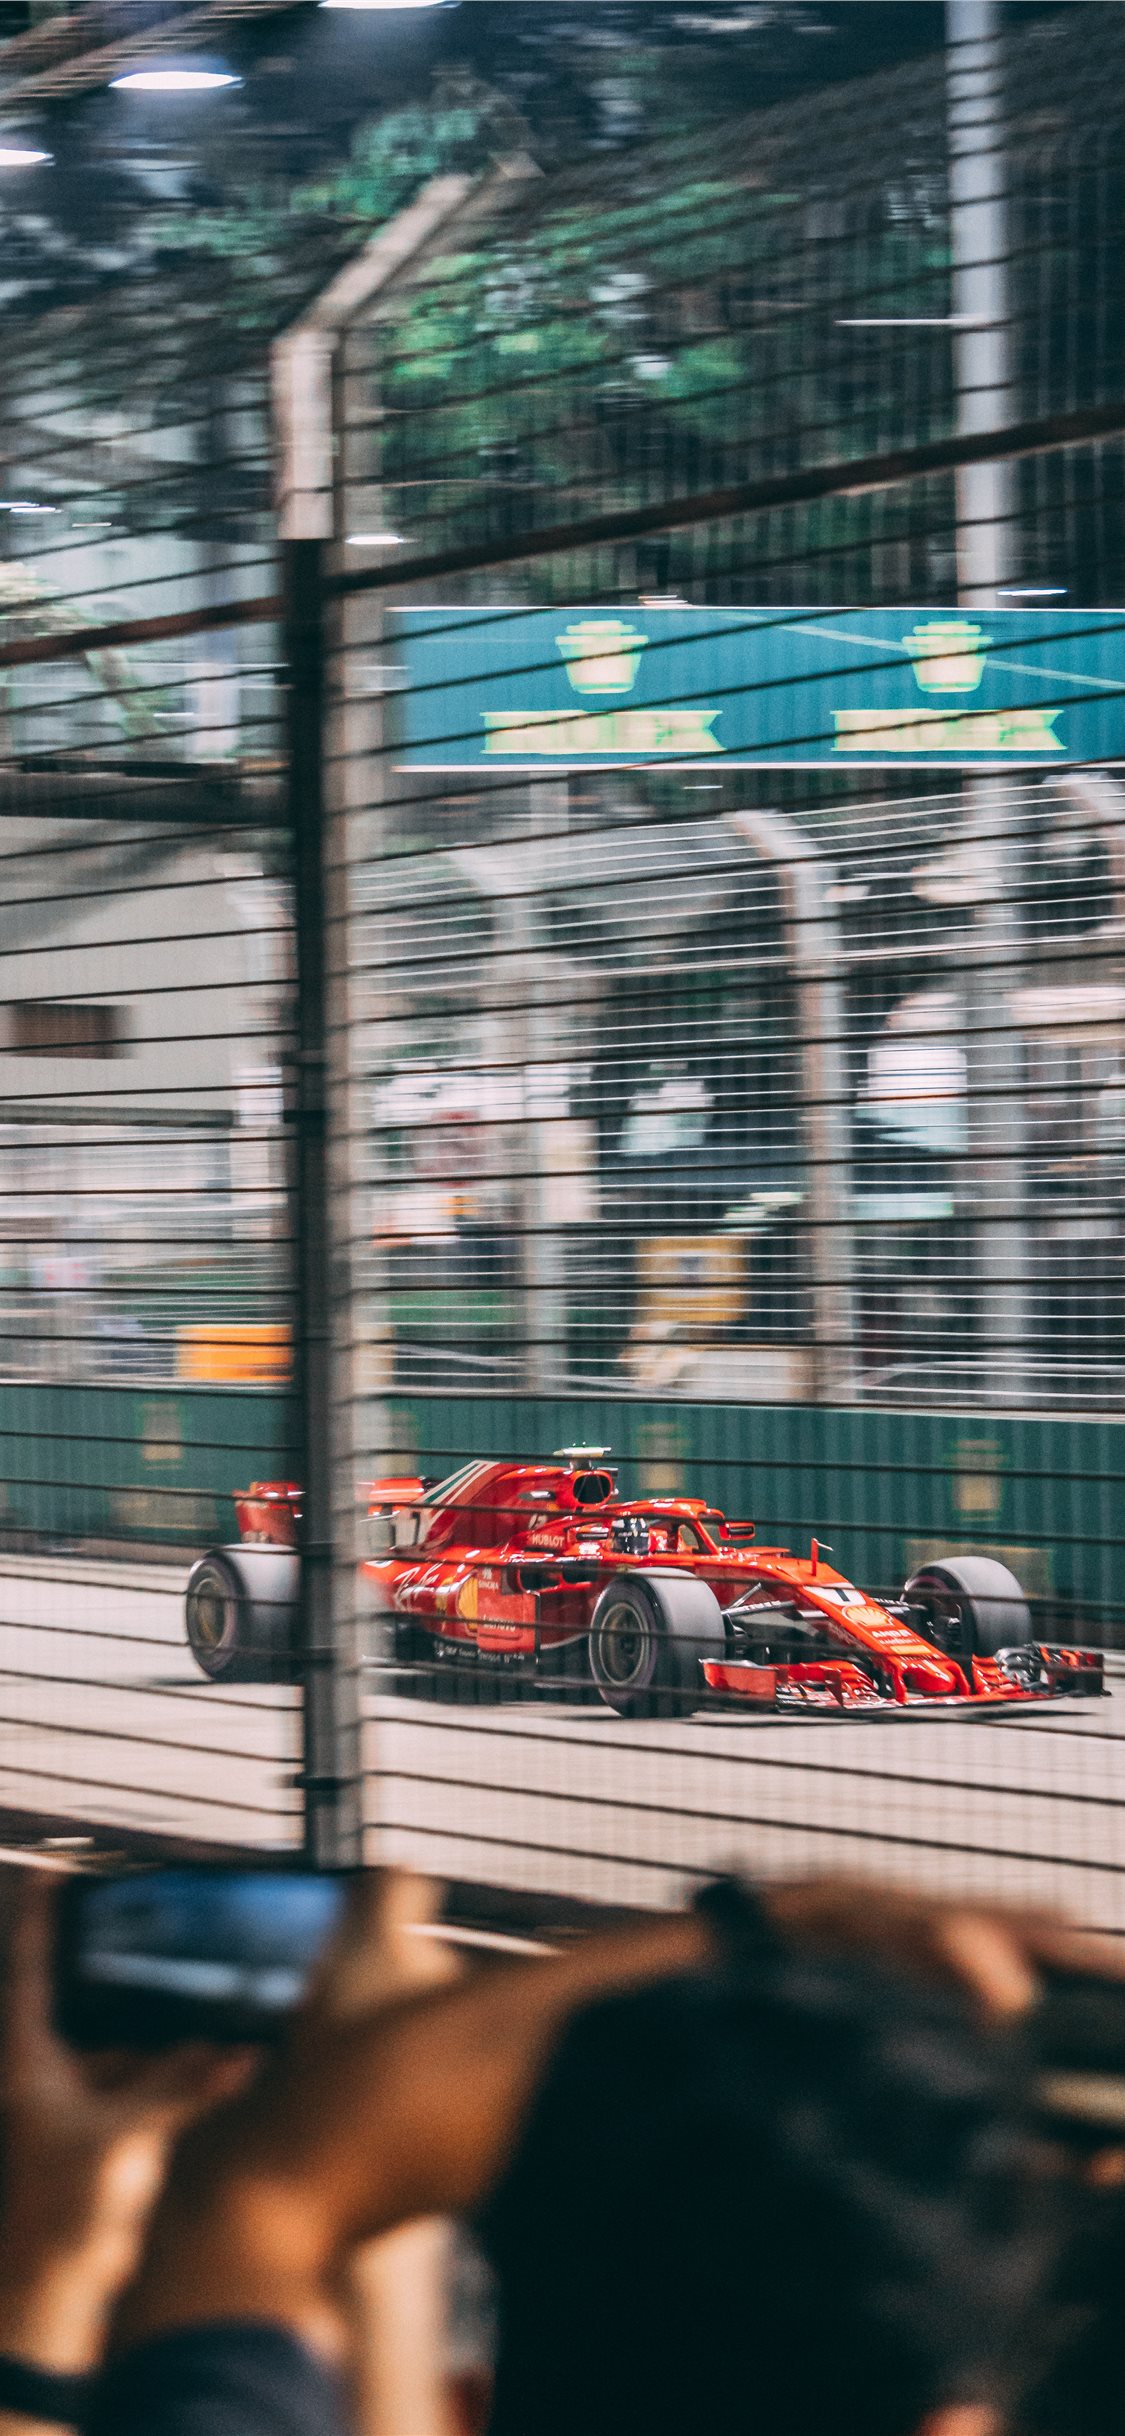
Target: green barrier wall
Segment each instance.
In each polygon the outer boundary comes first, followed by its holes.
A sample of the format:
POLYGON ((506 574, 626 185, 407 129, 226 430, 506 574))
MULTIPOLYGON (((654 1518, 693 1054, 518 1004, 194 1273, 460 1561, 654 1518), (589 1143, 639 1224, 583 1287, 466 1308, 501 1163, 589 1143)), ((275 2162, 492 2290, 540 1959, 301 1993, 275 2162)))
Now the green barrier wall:
POLYGON ((423 1471, 439 1473, 474 1454, 546 1455, 566 1443, 607 1444, 623 1461, 623 1487, 705 1495, 734 1516, 756 1520, 760 1538, 798 1545, 812 1533, 831 1546, 839 1568, 869 1587, 898 1588, 917 1561, 936 1550, 974 1547, 996 1553, 1012 1566, 1032 1595, 1125 1639, 1125 1600, 1120 1579, 1125 1499, 1125 1429, 1113 1420, 959 1419, 941 1415, 802 1407, 655 1405, 624 1401, 409 1396, 394 1399, 396 1455, 416 1453, 423 1471))
POLYGON ((292 1398, 281 1392, 257 1389, 113 1387, 18 1383, 0 1384, 0 1535, 10 1544, 25 1544, 29 1537, 198 1544, 235 1535, 232 1494, 257 1476, 289 1477, 293 1468, 292 1398))

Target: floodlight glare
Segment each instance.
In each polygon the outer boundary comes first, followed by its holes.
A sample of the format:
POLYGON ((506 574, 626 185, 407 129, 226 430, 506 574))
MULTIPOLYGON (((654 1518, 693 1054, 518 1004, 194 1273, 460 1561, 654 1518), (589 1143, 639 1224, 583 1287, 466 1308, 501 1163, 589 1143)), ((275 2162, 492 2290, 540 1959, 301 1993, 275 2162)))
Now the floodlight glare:
POLYGON ((874 329, 891 328, 982 329, 994 326, 987 315, 967 314, 924 315, 905 314, 865 315, 837 317, 834 325, 839 328, 874 329))
POLYGON ((53 158, 47 151, 25 145, 0 143, 0 168, 18 168, 47 163, 53 158))
POLYGON ((161 93, 195 93, 230 87, 240 83, 242 79, 228 71, 168 67, 131 70, 111 80, 112 89, 161 93))

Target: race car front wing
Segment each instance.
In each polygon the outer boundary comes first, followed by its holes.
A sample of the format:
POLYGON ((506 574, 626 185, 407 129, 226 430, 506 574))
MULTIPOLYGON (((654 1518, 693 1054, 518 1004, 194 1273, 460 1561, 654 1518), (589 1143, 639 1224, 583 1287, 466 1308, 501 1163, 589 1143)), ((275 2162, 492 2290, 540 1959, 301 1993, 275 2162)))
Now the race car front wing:
POLYGON ((994 1658, 974 1657, 971 1663, 973 1690, 940 1698, 882 1689, 862 1667, 846 1658, 770 1663, 732 1657, 701 1662, 704 1678, 710 1690, 761 1709, 901 1712, 903 1708, 942 1710, 984 1706, 992 1707, 1078 1695, 1096 1698, 1105 1692, 1104 1663, 1101 1651, 1046 1644, 1031 1643, 1000 1651, 994 1658))

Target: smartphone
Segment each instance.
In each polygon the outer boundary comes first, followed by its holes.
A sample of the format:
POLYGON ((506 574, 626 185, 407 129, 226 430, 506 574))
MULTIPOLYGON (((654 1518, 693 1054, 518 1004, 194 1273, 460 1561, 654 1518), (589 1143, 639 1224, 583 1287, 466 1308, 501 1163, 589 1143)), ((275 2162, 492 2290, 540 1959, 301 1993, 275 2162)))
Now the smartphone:
POLYGON ((201 1864, 68 1879, 60 1891, 57 1938, 55 2018, 61 2033, 77 2047, 159 2047, 187 2038, 242 2042, 275 2039, 303 1995, 312 1971, 341 1917, 350 1874, 201 1864))

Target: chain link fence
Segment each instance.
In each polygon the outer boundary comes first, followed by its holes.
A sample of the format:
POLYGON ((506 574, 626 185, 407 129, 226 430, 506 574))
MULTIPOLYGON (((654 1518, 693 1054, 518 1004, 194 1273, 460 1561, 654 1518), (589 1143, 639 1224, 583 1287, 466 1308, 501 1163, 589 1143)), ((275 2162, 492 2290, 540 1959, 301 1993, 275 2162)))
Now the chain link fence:
POLYGON ((143 298, 114 314, 92 309, 45 317, 8 351, 0 412, 6 499, 0 514, 0 833, 4 894, 0 1038, 0 1423, 2 1430, 0 1776, 11 1832, 126 1833, 205 1844, 300 1841, 298 1694, 219 1693, 203 1713, 183 1639, 183 1582, 194 1550, 232 1532, 234 1495, 259 1473, 294 1468, 292 1170, 293 917, 278 628, 239 615, 277 581, 269 491, 268 401, 261 372, 170 327, 156 337, 143 298))
POLYGON ((1002 1562, 1023 1586, 1037 1638, 1118 1646, 1125 1120, 1120 633, 1123 374, 1114 277, 1123 194, 1112 64, 1125 28, 1099 9, 1096 72, 1074 16, 1025 28, 1006 58, 969 49, 647 156, 545 181, 522 159, 434 184, 292 318, 265 365, 264 321, 225 352, 182 315, 125 409, 126 331, 92 387, 74 316, 7 374, 6 642, 2 852, 44 929, 12 932, 0 1199, 10 1276, 0 1327, 10 1461, 5 1799, 11 1810, 191 1835, 397 1854, 524 1898, 659 1903, 715 1863, 868 1865, 1070 1903, 1086 1921, 1122 1927, 1118 1699, 982 1714, 614 1716, 579 1669, 539 1670, 382 1612, 366 1513, 376 1479, 442 1479, 467 1463, 609 1444, 631 1497, 694 1496, 801 1550, 819 1534, 842 1574, 885 1597, 942 1553, 1002 1562), (233 1498, 254 1480, 301 1484, 303 1564, 281 1684, 194 1677, 181 1634, 186 1560, 235 1536, 233 1498), (79 1613, 89 1634, 74 1693, 48 1690, 41 1629, 67 1672, 79 1613), (135 1594, 143 1657, 119 1624, 135 1594))
MULTIPOLYGON (((351 1482, 606 1443, 631 1497, 692 1494, 799 1548, 822 1532, 844 1573, 892 1599, 920 1564, 957 1551, 1002 1562, 1027 1592, 1038 1633, 1118 1643, 1121 1451, 1121 742, 1115 717, 1122 391, 1110 256, 1122 200, 1104 88, 1081 82, 1071 25, 1034 28, 1006 60, 965 51, 736 128, 707 151, 638 162, 627 195, 611 167, 545 183, 514 173, 499 204, 336 334, 333 510, 323 524, 338 728, 333 787, 351 836, 347 1161, 337 1220, 351 1247, 351 1482)), ((482 1645, 384 1624, 371 1797, 387 1848, 511 1884, 651 1902, 733 1853, 768 1867, 865 1862, 1073 1902, 1086 1918, 1120 1926, 1114 1702, 1076 1716, 801 1725, 705 1713, 692 1725, 617 1723, 482 1645), (1091 1734, 1106 1766, 1086 1807, 1091 1734)))

